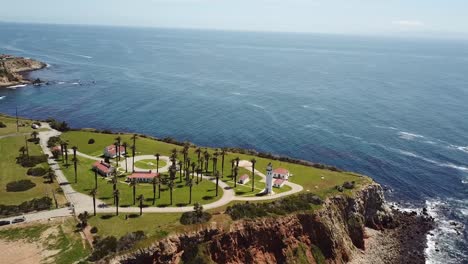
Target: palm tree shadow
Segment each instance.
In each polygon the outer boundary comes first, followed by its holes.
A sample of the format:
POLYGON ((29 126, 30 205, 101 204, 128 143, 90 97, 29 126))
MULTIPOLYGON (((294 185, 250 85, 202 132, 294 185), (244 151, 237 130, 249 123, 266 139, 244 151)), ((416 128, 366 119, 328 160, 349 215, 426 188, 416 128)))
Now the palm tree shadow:
POLYGON ((113 215, 103 215, 99 217, 102 218, 100 219, 106 220, 111 218, 115 216, 113 215))
POLYGON ((188 205, 188 203, 177 203, 176 206, 179 207, 183 207, 188 205))
POLYGON ((215 197, 213 196, 203 196, 202 199, 205 200, 211 200, 215 197))

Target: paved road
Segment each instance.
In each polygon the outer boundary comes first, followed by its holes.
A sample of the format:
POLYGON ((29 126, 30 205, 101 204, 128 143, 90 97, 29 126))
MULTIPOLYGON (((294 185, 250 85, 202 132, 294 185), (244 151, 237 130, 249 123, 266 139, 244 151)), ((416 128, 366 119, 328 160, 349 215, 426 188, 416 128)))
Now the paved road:
MULTIPOLYGON (((45 220, 53 218, 69 216, 73 215, 72 214, 72 210, 69 208, 61 208, 59 209, 49 210, 26 214, 22 215, 25 217, 25 221, 22 223, 41 220, 45 220)), ((11 217, 0 219, 1 220, 8 220, 10 221, 16 218, 19 218, 23 216, 13 216, 15 217, 11 217)), ((8 226, 12 226, 10 225, 5 225, 8 226)))
POLYGON ((3 135, 0 136, 0 139, 11 137, 30 135, 31 135, 31 132, 27 133, 14 133, 3 135))
MULTIPOLYGON (((167 164, 157 170, 161 173, 166 172, 168 171, 171 164, 170 157, 164 156, 160 156, 160 160, 164 161, 167 164)), ((156 163, 156 159, 155 156, 151 155, 142 155, 138 156, 135 156, 135 163, 142 160, 154 160, 154 163, 156 163)), ((133 163, 133 159, 132 157, 128 157, 126 162, 128 162, 128 167, 131 168, 133 163)), ((136 166, 135 167, 135 171, 148 171, 148 169, 143 169, 136 166)), ((123 162, 119 164, 121 168, 125 169, 125 163, 123 162)))

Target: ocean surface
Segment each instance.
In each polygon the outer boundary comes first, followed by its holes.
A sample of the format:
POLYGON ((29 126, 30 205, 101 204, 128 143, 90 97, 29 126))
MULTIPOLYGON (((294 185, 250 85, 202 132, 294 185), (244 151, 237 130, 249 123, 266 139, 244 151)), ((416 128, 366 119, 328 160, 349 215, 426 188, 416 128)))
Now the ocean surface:
POLYGON ((468 263, 468 231, 460 226, 457 232, 451 222, 468 226, 468 42, 461 40, 414 39, 306 34, 237 32, 187 30, 10 24, 0 24, 0 52, 34 58, 46 62, 50 66, 30 75, 49 81, 51 85, 0 90, 0 112, 14 114, 17 106, 21 116, 43 119, 52 117, 67 121, 74 127, 89 127, 141 133, 190 141, 203 146, 232 146, 255 149, 332 165, 371 176, 389 189, 387 198, 403 207, 425 207, 441 222, 433 236, 429 236, 428 263, 468 263))

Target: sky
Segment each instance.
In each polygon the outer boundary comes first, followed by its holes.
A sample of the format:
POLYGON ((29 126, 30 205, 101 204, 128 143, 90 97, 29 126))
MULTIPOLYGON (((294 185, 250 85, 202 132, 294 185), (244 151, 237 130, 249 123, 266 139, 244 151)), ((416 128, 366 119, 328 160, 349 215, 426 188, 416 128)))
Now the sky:
POLYGON ((66 24, 80 24, 153 27, 214 29, 229 30, 299 32, 367 34, 415 34, 424 34, 437 36, 462 34, 468 36, 468 0, 462 0, 130 0, 1 0, 0 21, 14 22, 66 24))

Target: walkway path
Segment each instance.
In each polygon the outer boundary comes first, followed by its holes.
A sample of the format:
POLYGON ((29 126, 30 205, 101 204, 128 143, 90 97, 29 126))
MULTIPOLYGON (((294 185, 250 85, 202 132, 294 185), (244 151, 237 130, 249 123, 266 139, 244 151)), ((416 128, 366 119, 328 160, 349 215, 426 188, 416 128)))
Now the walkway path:
MULTIPOLYGON (((92 212, 93 208, 92 197, 75 191, 69 183, 58 165, 53 159, 49 159, 48 161, 51 168, 55 170, 58 182, 63 190, 65 196, 75 210, 76 214, 85 211, 92 212)), ((218 183, 223 190, 223 194, 221 198, 215 202, 203 205, 204 209, 211 209, 223 206, 235 200, 246 201, 268 200, 286 196, 303 190, 302 186, 289 182, 284 183, 292 188, 290 191, 266 196, 244 197, 235 196, 235 191, 225 182, 219 180, 218 183)), ((186 206, 182 207, 149 207, 143 208, 144 213, 162 213, 185 212, 193 210, 193 206, 186 206)), ((52 154, 47 146, 48 139, 53 136, 59 136, 61 132, 51 129, 48 131, 39 132, 40 144, 44 153, 52 157, 52 154)), ((58 209, 59 211, 53 210, 31 214, 31 219, 42 218, 46 217, 48 212, 54 212, 52 214, 67 214, 66 209, 58 209)), ((139 213, 139 207, 119 207, 119 212, 126 213, 139 213)), ((100 213, 108 213, 115 212, 116 208, 112 206, 107 206, 103 208, 98 207, 97 210, 100 213)), ((166 166, 159 169, 160 172, 167 172, 170 162, 169 157, 161 156, 160 158, 166 162, 166 166)), ((238 166, 251 170, 252 165, 249 161, 241 160, 238 166)), ((151 155, 135 156, 135 162, 140 160, 151 159, 156 159, 151 155)), ((94 157, 77 151, 77 155, 94 160, 100 160, 100 158, 94 157)), ((211 176, 202 176, 203 178, 215 183, 216 179, 211 176)), ((263 178, 262 181, 265 181, 266 176, 257 170, 254 172, 263 178)), ((42 127, 50 128, 48 124, 43 122, 42 127)), ((126 158, 129 163, 129 167, 131 166, 132 158, 126 158)), ((102 201, 97 199, 96 204, 106 204, 102 201)), ((139 170, 145 170, 143 169, 135 168, 139 170)))
MULTIPOLYGON (((21 223, 28 222, 29 222, 41 220, 45 220, 53 218, 71 216, 72 214, 72 209, 67 207, 68 208, 62 208, 51 210, 41 211, 33 213, 26 214, 22 215, 25 217, 25 221, 21 223)), ((11 217, 5 218, 0 220, 6 220, 11 221, 16 218, 20 218, 23 216, 13 216, 15 217, 11 217)))

